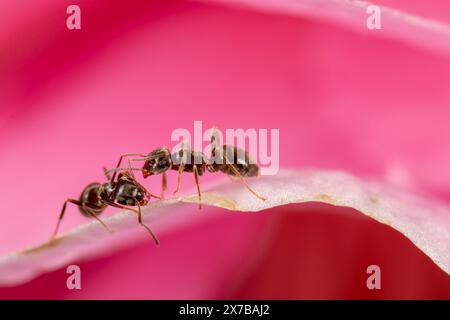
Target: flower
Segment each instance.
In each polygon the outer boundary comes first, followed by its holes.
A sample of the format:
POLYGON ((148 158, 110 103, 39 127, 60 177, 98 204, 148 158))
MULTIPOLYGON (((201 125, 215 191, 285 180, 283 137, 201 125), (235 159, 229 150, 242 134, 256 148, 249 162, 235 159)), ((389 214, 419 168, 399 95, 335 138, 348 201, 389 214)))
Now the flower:
MULTIPOLYGON (((169 143, 171 130, 188 127, 196 120, 223 128, 280 128, 280 165, 297 169, 311 166, 348 172, 364 180, 377 180, 423 197, 425 207, 436 198, 449 205, 450 149, 444 137, 448 136, 450 68, 447 5, 428 1, 426 11, 419 4, 401 3, 401 11, 424 16, 419 20, 382 8, 382 30, 366 30, 366 1, 307 1, 234 1, 238 6, 226 6, 219 2, 153 1, 134 0, 119 6, 106 1, 78 1, 82 14, 81 30, 68 30, 65 24, 66 8, 51 1, 29 2, 27 7, 19 10, 7 4, 0 5, 4 17, 0 34, 0 102, 0 143, 3 184, 0 220, 0 253, 5 254, 43 242, 49 237, 64 199, 77 196, 88 183, 103 179, 101 166, 113 166, 122 152, 146 152, 169 143)), ((207 219, 187 205, 184 209, 192 224, 170 222, 168 234, 161 234, 162 248, 150 248, 145 234, 131 232, 123 237, 136 241, 134 247, 115 245, 121 252, 91 252, 90 262, 78 261, 83 271, 83 289, 79 292, 65 290, 66 272, 62 268, 21 286, 0 289, 0 297, 81 298, 304 298, 417 298, 449 298, 450 290, 449 277, 397 232, 366 219, 348 216, 353 210, 311 205, 276 208, 252 217, 212 209, 207 219), (379 264, 383 273, 383 291, 367 291, 365 281, 369 264, 379 264)), ((84 221, 73 207, 62 222, 67 229, 84 221)), ((193 186, 192 177, 185 174, 182 180, 184 191, 193 186)), ((159 180, 145 181, 151 190, 160 190, 159 180)), ((214 178, 202 177, 202 184, 214 178)))

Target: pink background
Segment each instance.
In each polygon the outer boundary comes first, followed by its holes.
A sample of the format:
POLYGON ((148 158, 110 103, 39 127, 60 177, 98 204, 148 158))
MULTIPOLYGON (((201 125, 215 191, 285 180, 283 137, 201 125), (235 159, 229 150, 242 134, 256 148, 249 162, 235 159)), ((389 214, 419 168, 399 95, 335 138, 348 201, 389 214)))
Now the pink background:
MULTIPOLYGON (((52 231, 63 199, 77 196, 86 184, 103 178, 101 168, 115 163, 119 154, 126 152, 147 152, 158 146, 171 145, 170 134, 176 127, 192 130, 193 120, 202 120, 205 129, 213 125, 223 128, 280 128, 280 166, 295 168, 311 167, 344 170, 365 178, 375 178, 449 203, 450 159, 450 61, 449 57, 385 38, 381 31, 369 34, 308 18, 267 13, 209 3, 184 1, 128 1, 124 4, 113 4, 109 1, 76 1, 82 11, 82 30, 70 31, 65 27, 66 7, 73 2, 47 1, 24 1, 22 6, 0 3, 0 165, 2 172, 0 223, 0 255, 45 241, 52 231)), ((83 289, 78 292, 66 290, 64 270, 58 270, 16 288, 0 288, 1 298, 450 298, 450 279, 400 234, 348 210, 315 205, 303 205, 276 209, 253 216, 233 214, 217 209, 206 211, 218 215, 215 220, 159 236, 164 247, 151 249, 145 236, 134 246, 98 260, 77 262, 83 270, 83 289), (385 288, 378 293, 365 289, 365 267, 374 262, 385 270, 385 288), (236 234, 229 242, 222 233, 236 234)), ((450 3, 443 1, 387 1, 378 1, 448 23, 450 19, 450 3)), ((72 207, 62 225, 65 230, 86 221, 72 207)), ((153 190, 160 190, 158 179, 145 183, 153 190)), ((183 186, 186 191, 193 185, 186 176, 183 186)), ((175 187, 172 174, 169 188, 175 187)))

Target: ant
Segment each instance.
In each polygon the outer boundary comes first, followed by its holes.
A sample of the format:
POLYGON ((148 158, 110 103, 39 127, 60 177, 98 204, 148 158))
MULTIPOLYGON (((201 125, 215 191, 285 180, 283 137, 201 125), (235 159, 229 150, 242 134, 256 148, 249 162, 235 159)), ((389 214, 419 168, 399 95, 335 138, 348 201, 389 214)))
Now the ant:
POLYGON ((115 171, 110 181, 113 181, 117 172, 124 170, 137 170, 141 171, 144 178, 153 175, 162 174, 162 192, 166 191, 167 183, 165 172, 170 169, 178 171, 177 187, 173 194, 175 194, 179 191, 182 172, 190 172, 194 174, 195 181, 197 188, 200 210, 202 206, 202 197, 199 182, 199 178, 206 170, 212 173, 219 171, 231 177, 237 177, 253 195, 262 200, 267 200, 255 192, 247 183, 244 177, 251 177, 259 175, 259 168, 257 164, 251 163, 250 158, 247 152, 234 146, 226 145, 218 148, 216 138, 215 127, 211 136, 211 157, 209 160, 203 152, 193 151, 189 148, 183 148, 171 154, 167 147, 161 147, 154 150, 147 155, 131 153, 121 155, 116 168, 108 171, 109 172, 115 171), (128 165, 129 169, 124 168, 120 168, 123 158, 132 156, 140 158, 128 159, 128 165), (131 161, 145 161, 143 168, 131 168, 131 161))
POLYGON ((52 239, 57 235, 61 221, 65 214, 67 203, 71 203, 77 205, 80 211, 84 216, 96 219, 110 232, 112 232, 110 228, 98 217, 105 209, 108 206, 114 207, 131 211, 138 214, 138 223, 148 231, 157 245, 160 245, 159 241, 150 228, 142 222, 141 206, 145 206, 149 201, 151 197, 161 198, 150 193, 136 180, 132 171, 127 170, 119 174, 116 181, 109 176, 106 169, 103 170, 109 182, 101 184, 96 182, 88 185, 83 191, 78 200, 69 198, 64 202, 52 239), (137 210, 129 207, 131 206, 137 206, 137 210))

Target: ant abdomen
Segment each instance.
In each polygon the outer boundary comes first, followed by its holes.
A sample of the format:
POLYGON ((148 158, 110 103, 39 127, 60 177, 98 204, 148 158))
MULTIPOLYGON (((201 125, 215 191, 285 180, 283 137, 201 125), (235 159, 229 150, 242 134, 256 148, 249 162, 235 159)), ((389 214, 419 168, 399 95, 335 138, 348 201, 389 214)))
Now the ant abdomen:
POLYGON ((140 185, 138 185, 132 180, 128 177, 121 174, 119 176, 117 185, 115 189, 114 198, 117 203, 124 205, 131 206, 146 205, 148 202, 145 191, 140 185))
POLYGON ((80 196, 79 200, 81 204, 79 207, 80 212, 87 217, 93 217, 87 210, 91 212, 96 215, 102 213, 107 206, 102 200, 100 194, 102 185, 99 183, 91 183, 85 188, 80 196))
MULTIPOLYGON (((245 164, 239 164, 235 165, 235 167, 238 171, 242 177, 254 177, 259 175, 259 169, 258 165, 254 164, 250 164, 249 163, 245 164)), ((223 172, 227 174, 236 176, 236 174, 233 174, 231 170, 227 167, 226 172, 222 171, 223 172)))
POLYGON ((221 163, 217 164, 213 164, 212 166, 214 171, 220 171, 228 175, 233 176, 237 176, 236 172, 232 170, 229 164, 232 164, 233 166, 242 177, 251 177, 258 176, 259 172, 259 168, 257 164, 251 159, 249 155, 246 151, 235 146, 227 145, 223 145, 221 155, 222 156, 221 163))

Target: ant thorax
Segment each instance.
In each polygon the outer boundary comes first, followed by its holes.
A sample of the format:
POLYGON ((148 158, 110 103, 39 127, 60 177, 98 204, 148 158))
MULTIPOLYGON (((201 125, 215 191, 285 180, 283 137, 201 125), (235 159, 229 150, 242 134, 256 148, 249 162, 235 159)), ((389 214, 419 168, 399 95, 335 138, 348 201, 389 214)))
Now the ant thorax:
POLYGON ((134 182, 130 181, 127 177, 122 177, 124 178, 119 179, 115 188, 114 197, 116 202, 120 204, 132 206, 140 205, 144 205, 148 203, 145 190, 134 182))

